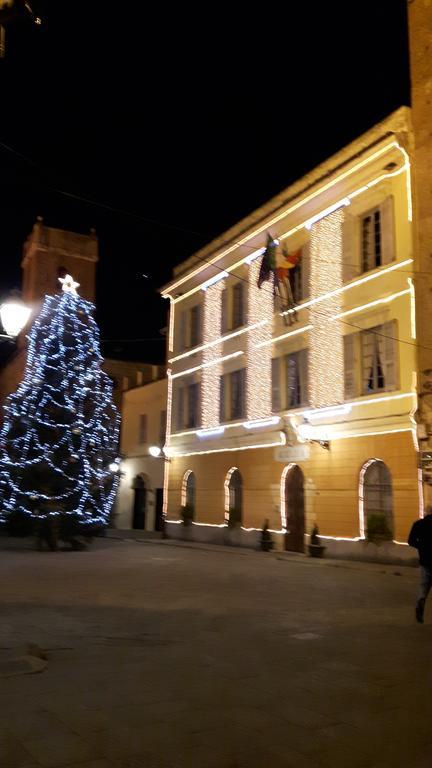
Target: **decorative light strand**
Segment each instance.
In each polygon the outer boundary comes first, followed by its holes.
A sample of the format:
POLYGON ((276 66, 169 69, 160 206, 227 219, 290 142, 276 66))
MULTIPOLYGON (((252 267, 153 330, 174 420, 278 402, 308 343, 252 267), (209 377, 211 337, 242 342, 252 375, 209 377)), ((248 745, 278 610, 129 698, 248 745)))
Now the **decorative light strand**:
MULTIPOLYGON (((238 357, 243 355, 245 353, 242 351, 237 351, 221 357, 214 356, 214 359, 211 359, 201 364, 181 372, 171 374, 171 378, 174 379, 188 375, 198 371, 212 366, 217 365, 230 359, 238 357)), ((210 356, 207 353, 205 356, 206 357, 210 356)), ((214 347, 211 349, 214 350, 214 347)))
POLYGON ((189 469, 185 471, 185 472, 182 479, 181 494, 181 506, 185 508, 187 501, 187 488, 189 476, 194 473, 193 472, 193 471, 189 469))
POLYGON ((330 325, 331 318, 341 310, 341 297, 337 292, 342 286, 342 229, 344 218, 344 209, 340 208, 314 224, 311 231, 311 263, 310 276, 312 297, 318 297, 327 291, 328 299, 311 307, 310 318, 313 327, 309 335, 309 377, 308 381, 310 405, 317 408, 344 401, 344 361, 343 338, 340 328, 330 325))
POLYGON ((234 472, 239 470, 237 467, 231 467, 228 471, 224 483, 224 514, 225 522, 227 523, 229 522, 230 504, 230 484, 231 478, 234 472))
MULTIPOLYGON (((221 360, 216 346, 206 346, 203 351, 203 358, 201 380, 201 403, 202 413, 201 424, 204 429, 218 426, 220 418, 220 378, 222 370, 221 360)), ((203 335, 204 345, 211 343, 220 334, 222 310, 222 294, 225 287, 225 281, 219 281, 206 289, 204 304, 203 335)), ((227 355, 224 359, 241 354, 243 352, 237 352, 232 355, 227 355)))
MULTIPOLYGON (((199 273, 246 243, 257 235, 268 230, 268 229, 291 213, 332 187, 340 181, 354 174, 359 168, 363 167, 381 156, 393 148, 399 149, 404 155, 406 161, 404 167, 391 174, 387 173, 378 177, 376 183, 381 180, 400 173, 406 170, 409 172, 409 161, 408 156, 404 149, 399 145, 397 141, 392 141, 359 162, 347 170, 339 174, 328 182, 277 215, 255 230, 214 257, 169 285, 163 293, 168 296, 172 294, 172 291, 199 273)), ((245 257, 235 265, 231 266, 230 270, 245 262, 247 257, 245 257)), ((363 191, 372 186, 372 181, 362 187, 360 191, 363 191)), ((185 294, 176 300, 184 299, 189 294, 185 294)), ((347 197, 355 197, 355 191, 347 197)), ((278 235, 279 239, 282 239, 283 235, 278 235)), ((200 286, 193 290, 199 290, 200 286)), ((302 222, 301 227, 306 223, 302 222)))
POLYGON ((271 356, 272 326, 268 319, 273 317, 273 296, 271 292, 261 290, 258 286, 258 281, 261 265, 261 261, 253 261, 249 268, 248 307, 249 319, 255 326, 254 330, 248 335, 247 396, 246 404, 248 420, 252 420, 267 417, 271 410, 271 356))
POLYGON ((14 512, 40 519, 65 515, 74 517, 80 528, 107 524, 119 480, 118 473, 110 471, 110 465, 117 462, 119 417, 112 400, 112 382, 101 369, 102 358, 99 349, 99 332, 93 317, 94 305, 78 296, 76 290, 77 284, 68 276, 63 279, 63 294, 46 297, 41 311, 31 328, 24 376, 15 393, 8 397, 4 408, 5 417, 0 436, 0 514, 3 521, 14 512))

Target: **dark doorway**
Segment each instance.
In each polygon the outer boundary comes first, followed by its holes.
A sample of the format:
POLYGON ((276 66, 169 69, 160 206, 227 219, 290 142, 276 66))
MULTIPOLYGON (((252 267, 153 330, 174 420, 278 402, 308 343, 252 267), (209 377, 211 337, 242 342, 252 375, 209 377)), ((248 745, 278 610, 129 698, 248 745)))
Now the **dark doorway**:
POLYGON ((146 488, 144 479, 138 475, 134 478, 133 485, 134 492, 133 511, 133 516, 132 527, 135 529, 145 529, 146 497, 146 488))
POLYGON ((287 551, 304 552, 305 519, 304 504, 304 479, 302 471, 299 466, 295 465, 288 471, 285 482, 286 517, 287 519, 287 532, 285 538, 285 548, 287 551))
POLYGON ((163 530, 163 488, 156 488, 155 507, 155 531, 162 532, 163 530))

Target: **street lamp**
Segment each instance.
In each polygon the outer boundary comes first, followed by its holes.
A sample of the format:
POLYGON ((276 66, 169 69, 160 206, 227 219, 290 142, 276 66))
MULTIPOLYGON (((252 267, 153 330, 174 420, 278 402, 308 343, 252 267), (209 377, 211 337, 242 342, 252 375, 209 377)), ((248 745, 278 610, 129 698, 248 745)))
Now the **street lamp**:
POLYGON ((120 471, 120 460, 115 460, 109 464, 109 470, 114 474, 118 474, 120 471))
POLYGON ((0 317, 3 328, 5 332, 1 337, 14 340, 26 325, 30 317, 31 309, 22 302, 16 299, 7 301, 0 306, 0 317))
POLYGON ((170 462, 170 458, 166 455, 165 449, 157 445, 151 445, 148 450, 149 453, 152 457, 157 458, 162 458, 165 462, 170 462))

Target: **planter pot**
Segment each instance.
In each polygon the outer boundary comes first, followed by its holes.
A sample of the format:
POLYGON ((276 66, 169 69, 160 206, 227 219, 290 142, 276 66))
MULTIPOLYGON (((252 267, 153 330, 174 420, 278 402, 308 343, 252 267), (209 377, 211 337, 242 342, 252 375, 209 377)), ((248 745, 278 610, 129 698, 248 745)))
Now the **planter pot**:
POLYGON ((310 557, 323 558, 326 547, 321 545, 309 544, 308 547, 310 557))

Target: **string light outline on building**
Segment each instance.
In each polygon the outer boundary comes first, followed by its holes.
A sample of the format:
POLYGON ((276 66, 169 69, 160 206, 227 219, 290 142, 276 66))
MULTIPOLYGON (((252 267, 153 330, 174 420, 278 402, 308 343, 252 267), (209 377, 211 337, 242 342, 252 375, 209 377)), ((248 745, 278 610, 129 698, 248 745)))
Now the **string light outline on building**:
POLYGON ((281 316, 306 309, 315 304, 325 300, 335 295, 337 295, 357 286, 375 279, 409 264, 413 263, 413 259, 409 258, 401 262, 397 262, 385 268, 379 268, 371 274, 366 275, 342 286, 342 287, 334 291, 332 291, 300 304, 296 308, 296 310, 287 310, 281 314, 281 316))
POLYGON ((322 219, 339 210, 339 208, 348 206, 350 205, 350 201, 349 197, 345 197, 312 217, 305 222, 304 226, 307 230, 311 230, 313 225, 318 222, 322 219))
MULTIPOLYGON (((410 258, 386 267, 373 272, 344 285, 342 288, 338 289, 337 293, 342 293, 363 283, 371 281, 412 263, 414 259, 410 258)), ((243 334, 252 330, 255 326, 251 325, 224 336, 222 336, 212 342, 211 345, 221 344, 239 335, 243 334)), ((331 292, 299 304, 296 308, 297 312, 308 308, 312 305, 328 298, 337 292, 331 292)), ((179 360, 191 355, 197 354, 204 349, 204 345, 200 345, 168 360, 171 364, 179 360)), ((280 314, 282 316, 294 312, 294 310, 288 310, 280 314)), ((302 329, 295 329, 299 332, 305 330, 304 326, 302 329)), ((271 320, 265 320, 262 324, 273 321, 271 320)), ((278 341, 280 337, 275 337, 274 341, 278 341)))
POLYGON ((171 373, 171 377, 173 380, 177 378, 189 375, 200 370, 205 369, 224 362, 230 359, 242 356, 245 353, 242 351, 236 351, 225 356, 212 360, 208 361, 196 366, 181 372, 175 373, 171 373))
POLYGON ((291 337, 295 335, 301 334, 311 330, 313 326, 311 325, 307 325, 289 332, 288 332, 276 337, 273 337, 269 340, 264 341, 256 345, 257 348, 259 348, 276 343, 287 338, 291 337))
POLYGON ((281 421, 279 416, 273 416, 268 418, 255 420, 251 421, 243 422, 242 426, 248 430, 256 428, 263 428, 268 426, 272 426, 277 424, 281 421))
POLYGON ((376 306, 389 303, 396 299, 406 295, 410 294, 410 289, 405 289, 395 293, 383 298, 381 298, 342 312, 334 316, 331 320, 337 320, 369 309, 376 306))
MULTIPOLYGON (((403 393, 367 399, 360 399, 349 401, 345 404, 351 407, 367 406, 389 401, 407 398, 414 397, 414 392, 403 393)), ((308 419, 310 413, 319 414, 322 410, 324 413, 330 409, 341 407, 336 404, 335 405, 326 407, 322 409, 300 411, 296 409, 292 409, 281 412, 281 416, 303 416, 308 419)), ((172 433, 172 437, 174 438, 197 434, 203 430, 189 430, 185 431, 172 433)), ((230 422, 219 425, 224 430, 243 426, 245 424, 237 420, 235 423, 230 422)))
MULTIPOLYGON (((380 182, 399 175, 406 171, 407 175, 407 201, 408 221, 412 222, 412 203, 411 194, 410 165, 404 164, 401 168, 391 173, 383 174, 360 188, 351 193, 334 204, 336 209, 342 206, 345 199, 350 200, 354 198, 375 186, 380 182)), ((259 251, 264 252, 262 248, 250 255, 241 259, 228 267, 223 271, 229 272, 246 263, 249 264, 259 255, 259 251)), ((284 233, 278 236, 279 240, 285 240, 306 227, 311 219, 306 219, 298 225, 284 233)), ((170 298, 173 304, 183 300, 198 291, 200 291, 200 284, 184 294, 175 298, 168 293, 163 294, 165 298, 170 298)), ((208 262, 193 273, 191 273, 190 278, 195 274, 203 270, 208 266, 212 266, 214 262, 208 262)), ((319 220, 323 215, 317 214, 319 220)), ((402 151, 402 147, 398 148, 402 151)))
MULTIPOLYGON (((243 354, 240 350, 220 358, 218 348, 214 345, 204 348, 202 357, 201 392, 201 427, 206 428, 214 427, 219 424, 220 416, 220 383, 222 371, 222 362, 241 356, 243 354)), ((203 344, 211 343, 219 333, 222 317, 222 299, 225 288, 225 280, 220 280, 211 284, 205 294, 203 317, 203 344)))
POLYGON ((408 277, 407 280, 409 286, 410 300, 410 314, 411 334, 411 338, 416 341, 416 316, 415 293, 415 289, 413 279, 410 277, 408 277))
POLYGON ((295 463, 291 462, 284 468, 281 474, 280 489, 280 514, 282 530, 285 533, 287 528, 286 503, 286 478, 288 474, 296 465, 295 463))
POLYGON ((233 338, 250 331, 262 324, 269 322, 266 320, 265 322, 250 325, 225 335, 219 337, 211 342, 204 344, 202 344, 194 348, 172 358, 167 361, 172 364, 183 358, 200 353, 202 351, 207 348, 221 344, 232 339, 233 338))
POLYGON ((225 271, 222 271, 206 281, 200 286, 201 290, 205 292, 207 291, 207 289, 216 284, 221 280, 225 279, 225 278, 229 277, 229 273, 225 271))
POLYGON ((182 479, 181 494, 181 506, 184 507, 186 506, 187 492, 187 487, 188 479, 191 474, 193 474, 192 470, 189 469, 185 471, 185 472, 182 479))
POLYGON ((225 430, 225 426, 217 426, 219 427, 207 428, 201 429, 194 432, 199 438, 203 438, 215 436, 219 436, 223 434, 225 430))
MULTIPOLYGON (((356 172, 360 168, 372 162, 379 157, 394 148, 399 149, 405 156, 406 154, 397 141, 393 141, 377 151, 327 183, 314 192, 302 199, 291 207, 285 210, 248 235, 244 238, 220 253, 211 260, 181 278, 176 282, 168 286, 170 291, 164 291, 164 295, 170 296, 170 292, 176 289, 178 286, 191 279, 197 274, 209 266, 213 266, 214 263, 246 243, 255 236, 264 232, 292 212, 324 192, 340 181, 356 172)), ((395 173, 400 173, 406 168, 404 166, 395 173)), ((247 257, 238 262, 235 266, 239 266, 247 257)), ((388 178, 391 174, 386 174, 382 178, 388 178)), ((279 239, 283 239, 284 235, 278 235, 279 239)), ((178 300, 171 297, 173 302, 178 300)), ((304 227, 304 221, 300 227, 304 227)), ((409 169, 409 159, 407 163, 409 169)), ((367 184, 364 188, 368 188, 367 184)))
POLYGON ((180 453, 175 453, 170 451, 170 457, 175 458, 179 458, 197 455, 201 455, 226 452, 234 452, 246 450, 275 447, 287 444, 286 443, 285 434, 280 433, 281 438, 280 441, 258 444, 253 444, 229 448, 212 449, 204 451, 195 451, 180 453))
POLYGON ((343 405, 330 406, 322 408, 315 410, 311 410, 305 411, 301 414, 306 418, 312 420, 329 418, 333 416, 340 416, 349 414, 351 412, 352 408, 351 404, 341 404, 343 405))
POLYGON ((225 522, 227 523, 229 522, 230 500, 230 484, 231 478, 235 471, 239 471, 237 467, 231 467, 228 471, 225 478, 224 483, 224 514, 225 522))

